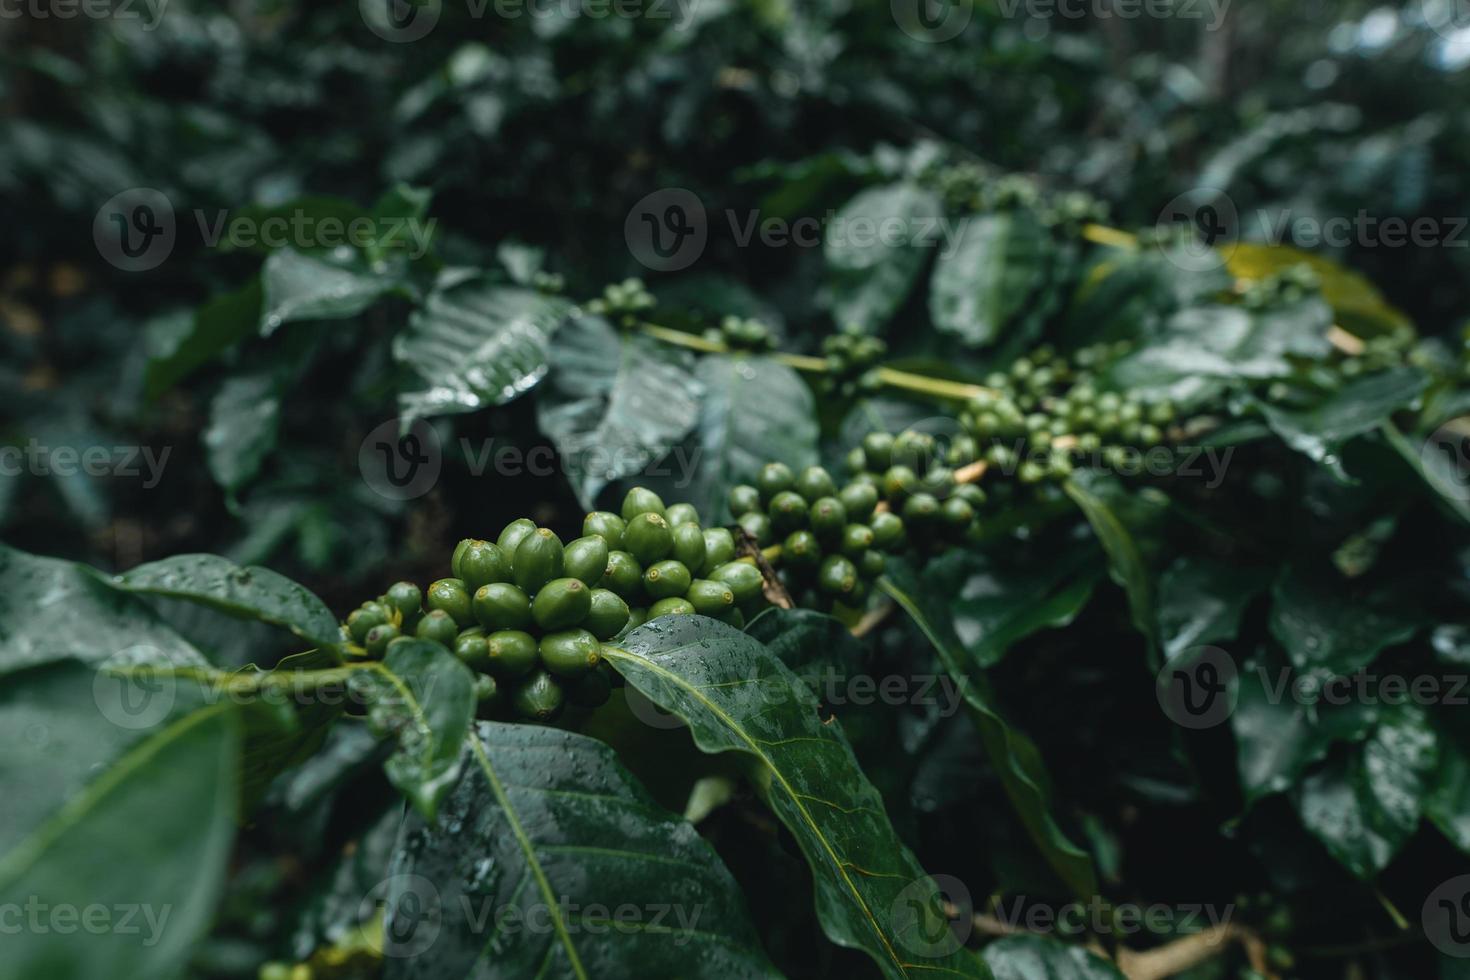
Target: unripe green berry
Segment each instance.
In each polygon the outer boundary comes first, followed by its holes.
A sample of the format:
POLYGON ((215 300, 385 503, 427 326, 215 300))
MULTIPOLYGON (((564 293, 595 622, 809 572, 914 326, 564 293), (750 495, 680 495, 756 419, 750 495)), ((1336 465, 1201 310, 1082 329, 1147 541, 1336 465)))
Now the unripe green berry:
POLYGON ((644 566, 666 559, 672 551, 673 545, 672 532, 663 516, 652 512, 646 512, 635 516, 628 521, 624 536, 625 549, 644 566))
POLYGON ((603 538, 610 550, 618 550, 622 548, 626 523, 619 515, 604 511, 595 511, 588 514, 584 520, 583 531, 584 536, 598 536, 603 538))
POLYGON ((731 514, 737 516, 750 512, 759 510, 761 506, 760 492, 756 487, 748 485, 737 485, 730 490, 728 501, 731 514))
POLYGON ((823 497, 834 496, 837 492, 836 485, 827 470, 819 466, 811 466, 803 470, 796 479, 795 490, 806 502, 813 502, 823 497))
POLYGON ((460 627, 448 613, 441 610, 431 610, 418 622, 415 633, 418 638, 440 643, 447 648, 452 648, 455 639, 460 631, 460 627))
POLYGON ((765 465, 761 470, 756 480, 756 486, 760 493, 762 501, 768 502, 778 494, 791 489, 794 484, 794 475, 789 467, 782 463, 774 462, 765 465))
POLYGON ((426 605, 429 610, 443 610, 462 628, 472 625, 474 621, 470 594, 464 582, 456 578, 444 578, 436 581, 430 585, 426 598, 426 605))
POLYGON ((683 595, 687 590, 692 580, 692 575, 687 566, 681 562, 673 560, 666 560, 651 565, 644 571, 643 581, 646 594, 654 600, 683 595))
POLYGON ((665 506, 658 494, 648 488, 640 487, 632 487, 625 496, 621 508, 621 516, 625 522, 630 522, 636 517, 643 514, 653 513, 663 518, 666 512, 665 506))
POLYGON ((767 511, 774 532, 781 534, 788 533, 806 525, 808 514, 807 500, 795 491, 784 491, 775 495, 771 500, 767 511))

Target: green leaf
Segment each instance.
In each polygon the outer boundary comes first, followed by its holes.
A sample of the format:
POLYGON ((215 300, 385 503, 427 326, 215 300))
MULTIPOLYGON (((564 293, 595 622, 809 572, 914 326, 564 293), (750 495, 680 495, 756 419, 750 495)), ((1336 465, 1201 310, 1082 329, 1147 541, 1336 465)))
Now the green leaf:
POLYGON ((794 370, 766 357, 712 356, 699 359, 695 374, 705 393, 686 457, 677 451, 664 460, 670 476, 650 484, 667 483, 666 501, 686 501, 694 505, 706 522, 720 523, 727 517, 727 496, 732 485, 751 483, 766 462, 782 462, 797 470, 818 463, 816 410, 810 389, 794 370))
POLYGON ((261 278, 263 296, 258 330, 262 336, 269 336, 286 323, 307 320, 329 320, 349 318, 363 312, 386 293, 399 287, 393 278, 354 270, 287 248, 270 253, 262 267, 261 278))
POLYGON ((183 313, 155 321, 149 325, 149 357, 145 369, 145 393, 150 400, 156 398, 226 350, 255 334, 260 316, 262 293, 260 281, 253 280, 238 290, 217 295, 191 313, 183 313))
POLYGON ((207 465, 216 482, 232 496, 255 477, 276 443, 286 379, 280 371, 273 368, 227 378, 211 401, 209 425, 203 435, 207 465))
POLYGON ((1379 429, 1389 444, 1436 495, 1443 507, 1463 522, 1470 523, 1470 494, 1467 490, 1467 479, 1463 470, 1452 454, 1444 451, 1450 447, 1442 443, 1430 444, 1422 441, 1417 448, 1392 421, 1385 421, 1379 429))
POLYGON ((823 250, 832 282, 832 314, 840 326, 853 325, 871 332, 883 326, 902 305, 911 290, 928 254, 926 248, 913 240, 927 228, 931 235, 938 235, 938 218, 943 212, 941 202, 931 191, 911 184, 901 183, 866 189, 847 202, 829 224, 823 250), (899 235, 878 234, 884 227, 902 229, 899 235))
POLYGON ((691 356, 639 335, 618 333, 602 318, 583 316, 567 320, 554 337, 551 374, 536 403, 540 428, 555 443, 579 500, 590 509, 599 493, 608 483, 636 474, 670 450, 691 431, 699 415, 703 388, 694 376, 691 356))
POLYGON ((997 341, 1007 324, 1022 311, 1047 273, 1053 252, 1047 231, 1029 212, 1017 211, 964 218, 958 242, 937 260, 930 286, 929 309, 936 328, 955 335, 971 347, 982 347, 997 341))
POLYGON ((1084 543, 1040 561, 1029 561, 1017 554, 959 550, 939 556, 927 565, 923 574, 924 588, 951 597, 950 610, 956 636, 982 669, 998 663, 1013 645, 1040 631, 1068 626, 1086 605, 1104 568, 1100 552, 1084 543))
POLYGON ((1204 557, 1182 556, 1163 572, 1158 582, 1158 616, 1160 637, 1166 663, 1192 647, 1232 640, 1237 636, 1241 619, 1250 601, 1266 587, 1266 579, 1260 570, 1229 565, 1204 557))
POLYGON ((210 554, 184 554, 141 565, 123 574, 103 578, 113 588, 142 595, 155 595, 192 601, 240 618, 278 625, 317 647, 333 648, 342 641, 338 621, 322 601, 304 587, 275 572, 259 566, 239 566, 225 558, 210 554))
POLYGON ((1409 327, 1411 323, 1404 314, 1387 303, 1380 291, 1365 278, 1326 257, 1289 246, 1234 242, 1227 251, 1227 268, 1232 275, 1247 282, 1257 281, 1299 265, 1307 265, 1317 275, 1324 300, 1331 306, 1339 322, 1352 333, 1369 337, 1409 327))
POLYGON ((125 650, 138 660, 201 666, 207 663, 202 654, 165 624, 144 602, 106 587, 91 569, 75 563, 33 556, 0 544, 0 676, 69 657, 97 664, 125 650))
POLYGON ((461 750, 477 709, 473 672, 443 646, 425 639, 395 643, 380 666, 354 672, 352 684, 368 701, 370 722, 377 728, 393 732, 398 747, 384 765, 388 777, 427 820, 433 821, 441 800, 452 789, 460 774, 461 750))
POLYGON ((1470 854, 1470 750, 1470 739, 1454 740, 1441 731, 1439 736, 1440 746, 1439 764, 1432 777, 1424 806, 1425 816, 1432 821, 1450 842, 1466 854, 1470 854))
POLYGON ((212 923, 234 836, 236 809, 235 763, 241 737, 238 708, 228 702, 171 701, 172 713, 152 724, 129 725, 129 716, 115 714, 126 702, 110 702, 94 681, 97 672, 76 663, 54 665, 26 675, 25 684, 10 680, 0 698, 0 729, 9 747, 0 762, 0 780, 25 792, 5 794, 0 806, 0 908, 35 909, 55 928, 24 929, 5 939, 6 970, 10 975, 78 980, 104 976, 139 980, 180 976, 196 941, 212 923), (70 911, 69 928, 56 917, 70 911), (99 930, 95 915, 108 916, 99 930))
POLYGON ((1110 573, 1114 581, 1125 589, 1134 626, 1148 639, 1151 651, 1156 643, 1158 629, 1150 574, 1139 545, 1133 533, 1120 517, 1112 501, 1102 496, 1105 491, 1111 497, 1121 488, 1113 481, 1105 481, 1080 474, 1064 483, 1064 490, 1083 512, 1108 556, 1110 573))
POLYGON ((1269 425, 1287 445, 1327 468, 1341 481, 1352 482, 1341 466, 1341 448, 1351 439, 1382 427, 1395 412, 1407 407, 1421 395, 1427 385, 1427 376, 1416 367, 1398 367, 1383 372, 1353 379, 1317 405, 1307 409, 1282 408, 1263 402, 1258 403, 1269 425))
POLYGON ((1275 584, 1269 625, 1272 634, 1285 650, 1296 668, 1304 673, 1346 676, 1370 664, 1381 650, 1410 640, 1424 623, 1409 610, 1403 608, 1402 596, 1358 594, 1350 583, 1333 572, 1292 567, 1282 573, 1275 584))
POLYGON ((1049 865, 1075 896, 1089 901, 1098 891, 1096 871, 1090 855, 1067 838, 1052 814, 1049 777, 1036 746, 1025 735, 1012 728, 999 711, 987 677, 966 655, 943 603, 944 598, 923 587, 916 573, 903 561, 891 561, 881 587, 905 610, 933 646, 943 665, 959 685, 967 709, 1016 814, 1049 865))
POLYGON ((549 370, 548 341, 569 305, 566 301, 525 289, 496 285, 479 278, 465 281, 452 271, 439 279, 441 284, 411 317, 408 329, 393 339, 394 359, 412 368, 422 385, 399 393, 399 404, 404 416, 411 418, 471 412, 512 401, 538 384, 549 370))
POLYGON ((687 723, 697 745, 707 753, 739 752, 751 767, 751 779, 800 846, 814 876, 818 917, 827 936, 840 945, 863 949, 889 978, 912 976, 938 971, 985 978, 986 970, 967 951, 935 943, 935 927, 948 938, 936 887, 893 831, 879 795, 861 772, 838 722, 822 723, 813 694, 774 655, 749 635, 707 618, 670 617, 635 629, 619 648, 607 648, 608 659, 631 686, 687 723))
POLYGON ((1369 881, 1382 871, 1417 828, 1438 758, 1438 743, 1421 707, 1405 704, 1386 714, 1370 738, 1350 755, 1334 757, 1323 770, 1308 776, 1293 799, 1304 826, 1322 842, 1335 859, 1358 878, 1369 881))
POLYGON ((1081 947, 1041 936, 1016 935, 1001 938, 985 947, 981 955, 997 980, 1126 980, 1113 964, 1081 947))
POLYGON ((659 807, 619 762, 611 748, 591 738, 545 727, 482 722, 469 734, 463 775, 446 801, 437 826, 414 821, 401 834, 388 897, 386 980, 546 977, 588 978, 650 976, 777 977, 765 956, 736 883, 713 850, 687 822, 659 807))

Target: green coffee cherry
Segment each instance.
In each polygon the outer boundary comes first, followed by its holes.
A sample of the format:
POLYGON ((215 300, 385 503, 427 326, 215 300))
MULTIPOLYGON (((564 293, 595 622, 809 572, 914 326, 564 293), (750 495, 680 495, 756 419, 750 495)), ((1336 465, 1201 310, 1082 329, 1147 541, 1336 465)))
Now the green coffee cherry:
POLYGON ((863 473, 867 468, 868 464, 867 457, 862 449, 859 447, 853 449, 848 452, 845 458, 845 465, 848 471, 853 474, 863 473))
POLYGON ((767 503, 779 493, 790 490, 794 484, 794 475, 789 467, 782 463, 774 462, 765 465, 757 477, 755 484, 760 494, 762 501, 767 503))
POLYGON ((641 598, 642 580, 642 567, 634 557, 626 552, 614 550, 610 554, 601 586, 613 592, 630 604, 641 598))
POLYGON ((770 519, 766 514, 756 511, 742 515, 736 523, 762 547, 769 545, 773 539, 773 527, 770 519))
POLYGON ((669 597, 656 601, 648 610, 648 619, 651 620, 670 615, 695 615, 695 608, 689 601, 681 597, 669 597))
POLYGON ((973 483, 959 484, 955 489, 954 496, 969 503, 973 509, 977 510, 984 506, 988 498, 983 488, 973 483))
POLYGON ((728 503, 731 515, 736 516, 753 511, 759 510, 761 506, 761 498, 759 490, 755 486, 745 485, 737 485, 730 490, 728 497, 728 503))
POLYGON ((565 630, 580 625, 590 611, 591 589, 578 578, 559 578, 547 583, 537 594, 532 604, 532 616, 538 626, 545 631, 565 630))
POLYGON ((817 568, 821 558, 822 550, 816 535, 809 531, 799 530, 788 536, 782 546, 781 559, 782 566, 798 572, 817 568))
POLYGON ((368 656, 373 659, 382 659, 390 642, 401 635, 398 627, 391 623, 383 623, 372 628, 366 635, 364 645, 368 656))
POLYGON ((692 582, 688 588, 685 597, 698 614, 717 618, 735 606, 735 594, 727 584, 707 579, 700 579, 692 582))
POLYGON ((510 678, 523 676, 534 669, 538 660, 538 641, 527 632, 516 630, 502 630, 490 633, 487 638, 487 658, 490 671, 499 676, 510 678))
POLYGON ((487 637, 482 629, 475 627, 462 632, 456 637, 452 649, 456 657, 472 669, 479 672, 489 672, 491 664, 488 651, 487 637))
POLYGON ((506 556, 513 557, 516 549, 525 536, 537 529, 534 522, 526 518, 520 518, 510 523, 503 529, 498 538, 496 544, 506 556))
POLYGON ((746 617, 738 606, 729 609, 718 617, 719 620, 737 629, 743 629, 746 623, 746 617))
POLYGON ((806 502, 813 502, 824 497, 836 496, 837 492, 836 485, 827 470, 819 466, 812 466, 803 470, 796 480, 793 488, 806 502))
POLYGON ((706 574, 713 569, 735 559, 737 552, 734 537, 728 529, 722 527, 705 529, 703 535, 705 546, 705 560, 699 570, 701 574, 706 574))
POLYGON ((444 610, 430 610, 418 623, 415 632, 417 637, 439 643, 447 648, 452 649, 456 638, 461 629, 452 617, 444 610))
POLYGON ((833 555, 824 559, 818 573, 818 588, 824 593, 839 598, 849 596, 856 590, 859 578, 857 568, 849 558, 841 555, 833 555))
POLYGON ((760 571, 755 565, 740 561, 732 561, 715 569, 708 577, 713 580, 727 584, 734 593, 737 603, 743 604, 754 599, 762 594, 764 580, 760 571))
POLYGON ((865 436, 861 445, 869 469, 879 471, 888 469, 891 464, 894 439, 890 434, 882 432, 873 432, 865 436))
POLYGON ((508 583, 493 583, 478 589, 472 601, 475 618, 487 630, 522 630, 532 622, 531 600, 526 593, 516 586, 508 583))
POLYGON ((952 497, 944 502, 941 507, 941 518, 945 524, 958 530, 963 530, 969 528, 975 516, 973 508, 969 502, 959 497, 952 497))
POLYGON ((931 525, 938 516, 940 507, 938 500, 932 495, 925 493, 918 493, 909 498, 904 504, 903 517, 906 523, 917 528, 922 528, 931 525))
POLYGON ((564 567, 564 548, 558 537, 550 529, 538 528, 523 538, 515 551, 512 563, 515 584, 528 594, 534 594, 546 583, 563 575, 564 567))
POLYGON ((668 506, 664 515, 671 528, 677 528, 686 524, 698 525, 700 520, 697 510, 690 504, 681 502, 668 506))
POLYGON ((868 550, 857 561, 857 567, 862 578, 872 580, 882 575, 886 567, 886 556, 878 550, 868 550))
POLYGON ((917 488, 919 481, 918 475, 912 468, 902 465, 896 465, 889 468, 883 475, 881 489, 882 495, 891 500, 901 500, 917 488))
POLYGON ((836 497, 824 497, 814 502, 811 507, 810 516, 810 528, 820 539, 838 539, 847 525, 848 517, 846 509, 836 497))
POLYGON ((565 697, 561 685, 549 674, 544 671, 537 671, 517 686, 512 698, 513 707, 518 715, 529 720, 544 722, 553 721, 563 708, 565 697))
POLYGON ((500 687, 494 678, 481 672, 475 677, 474 690, 480 717, 487 717, 494 713, 501 705, 501 692, 500 687))
POLYGON ((643 582, 645 591, 650 598, 659 599, 684 595, 692 582, 692 575, 686 565, 676 560, 666 560, 652 564, 644 571, 643 582))
POLYGON ((805 526, 808 515, 808 501, 800 494, 794 491, 784 491, 776 494, 771 500, 767 512, 773 531, 779 534, 785 534, 805 526))
POLYGON ((672 557, 685 565, 693 572, 702 568, 706 560, 707 550, 704 531, 696 524, 690 522, 673 526, 671 534, 673 542, 672 557))
POLYGON ((575 677, 595 667, 601 662, 601 645, 592 633, 584 629, 570 629, 564 631, 549 633, 541 639, 539 647, 540 660, 546 670, 560 677, 575 677))
POLYGON ((622 548, 626 522, 616 514, 604 511, 596 511, 588 514, 584 521, 583 530, 584 537, 595 535, 603 538, 610 550, 618 550, 622 548))
POLYGON ((612 685, 608 674, 604 669, 590 670, 564 685, 565 696, 569 703, 582 708, 595 708, 605 703, 609 699, 612 685))
POLYGON ((439 579, 430 585, 426 598, 426 605, 429 610, 441 610, 450 615, 461 628, 474 624, 475 620, 472 612, 471 597, 465 583, 457 578, 439 579))
POLYGON ((420 613, 423 595, 421 590, 413 582, 401 581, 390 586, 386 594, 387 604, 392 608, 397 610, 402 617, 406 619, 420 613))
POLYGON ((843 532, 841 546, 842 552, 849 557, 855 559, 859 558, 873 546, 875 537, 871 528, 861 524, 848 524, 843 532))
POLYGON ((600 584, 605 574, 610 553, 610 548, 606 540, 598 535, 588 535, 573 541, 564 547, 563 558, 563 576, 580 580, 589 587, 594 587, 600 584))
POLYGON ((633 516, 629 521, 624 536, 625 549, 640 563, 645 566, 666 559, 672 551, 673 545, 672 532, 663 516, 652 511, 633 516))
POLYGON ((372 629, 389 621, 391 615, 380 603, 366 604, 348 615, 346 623, 350 635, 354 642, 360 644, 365 643, 367 635, 372 629))
POLYGON ((614 592, 604 589, 592 589, 589 613, 581 625, 601 641, 607 641, 620 634, 629 622, 631 613, 627 603, 614 592))
POLYGON ((870 518, 880 499, 877 489, 870 484, 860 483, 850 483, 842 489, 837 498, 844 508, 849 518, 856 521, 865 521, 870 518))
POLYGON ((656 514, 662 519, 666 513, 666 508, 662 500, 656 492, 643 487, 634 487, 627 492, 622 503, 621 516, 624 521, 631 523, 635 517, 644 514, 656 514))

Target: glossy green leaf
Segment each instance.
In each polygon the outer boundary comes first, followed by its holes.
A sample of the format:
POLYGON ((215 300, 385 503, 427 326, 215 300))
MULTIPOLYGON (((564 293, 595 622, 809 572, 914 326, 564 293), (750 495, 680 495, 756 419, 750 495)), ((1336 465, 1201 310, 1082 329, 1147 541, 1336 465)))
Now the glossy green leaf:
POLYGON ((323 647, 335 647, 341 640, 338 621, 322 601, 304 587, 273 571, 257 566, 240 566, 224 558, 209 554, 185 554, 141 565, 123 574, 104 578, 112 587, 136 594, 177 598, 199 603, 237 617, 281 626, 308 643, 323 647))
POLYGON ((1353 379, 1317 405, 1306 409, 1284 408, 1260 402, 1262 413, 1270 426, 1287 445, 1327 468, 1341 480, 1350 480, 1341 463, 1341 448, 1353 438, 1378 429, 1396 412, 1411 405, 1423 392, 1427 384, 1427 377, 1417 368, 1400 367, 1353 379))
POLYGON ((1274 586, 1269 628, 1298 670, 1346 675, 1370 664, 1382 649, 1408 641, 1423 625, 1397 593, 1378 596, 1356 594, 1347 581, 1328 571, 1294 567, 1283 572, 1274 586))
POLYGON ((1242 617, 1250 601, 1266 587, 1267 580, 1260 570, 1230 565, 1204 557, 1182 556, 1163 572, 1158 582, 1158 616, 1160 636, 1165 660, 1171 660, 1192 647, 1232 640, 1237 635, 1242 617))
POLYGON ((940 253, 931 281, 929 300, 931 318, 938 329, 957 336, 969 346, 982 347, 997 341, 1008 323, 1021 312, 1046 275, 1053 249, 1046 229, 1026 210, 966 217, 957 242, 944 244, 953 250, 940 253))
POLYGON ((388 292, 399 286, 392 278, 352 269, 287 247, 273 252, 267 258, 261 271, 262 297, 259 328, 262 336, 269 336, 286 323, 307 320, 345 319, 360 314, 388 292))
POLYGON ((750 777, 776 815, 794 836, 814 874, 818 918, 830 940, 865 951, 889 978, 947 973, 983 977, 988 974, 976 958, 935 939, 949 933, 939 911, 937 889, 892 829, 881 798, 861 771, 838 721, 823 723, 809 688, 754 638, 704 617, 668 617, 639 628, 606 655, 616 670, 653 703, 686 721, 698 747, 709 753, 739 752, 750 767, 750 777))
POLYGON ((399 402, 403 414, 409 418, 471 412, 508 402, 531 390, 549 371, 548 340, 570 304, 565 301, 526 289, 497 285, 478 278, 466 280, 453 269, 440 278, 441 284, 411 316, 408 329, 393 339, 394 359, 414 370, 418 384, 400 393, 399 402))
POLYGON ((985 946, 982 956, 997 980, 1124 980, 1124 975, 1110 962, 1081 947, 1038 935, 1016 935, 1002 938, 985 946))
POLYGON ((552 350, 552 372, 536 403, 540 427, 555 443, 580 502, 592 508, 599 492, 610 482, 637 474, 681 442, 694 426, 699 415, 704 388, 694 376, 692 357, 640 335, 620 333, 600 317, 580 316, 567 321, 555 335, 552 350))
POLYGON ((911 184, 902 183, 869 188, 848 201, 829 224, 823 250, 832 283, 832 316, 839 325, 853 325, 872 332, 883 326, 906 300, 932 248, 942 242, 938 217, 943 213, 940 201, 931 191, 911 184), (917 243, 915 238, 927 233, 931 248, 917 243))
POLYGON ((91 569, 69 562, 35 556, 0 545, 0 675, 64 659, 73 658, 96 664, 125 651, 132 659, 201 667, 207 662, 201 653, 166 625, 144 602, 106 587, 91 569))
POLYGON ((262 301, 262 292, 259 280, 252 279, 249 283, 237 290, 216 295, 191 313, 185 312, 155 321, 148 326, 149 356, 145 370, 145 390, 148 398, 156 398, 225 351, 254 335, 257 329, 262 301))
POLYGON ((253 479, 276 444, 286 378, 276 369, 267 369, 228 377, 211 401, 209 424, 203 435, 207 465, 216 482, 232 495, 253 479))
POLYGON ((1304 826, 1320 840, 1336 860, 1360 879, 1370 880, 1383 870, 1417 828, 1438 759, 1438 743, 1421 707, 1404 704, 1387 713, 1369 739, 1349 754, 1336 756, 1323 769, 1308 776, 1293 799, 1304 826))
POLYGON ((1151 576, 1139 544, 1132 531, 1120 517, 1117 509, 1103 492, 1108 482, 1091 478, 1085 471, 1064 484, 1064 490, 1083 512, 1108 556, 1111 577, 1127 594, 1132 621, 1137 629, 1147 638, 1152 649, 1157 637, 1157 621, 1151 576))
POLYGON ((385 980, 548 977, 587 978, 647 976, 769 977, 778 975, 765 956, 735 882, 714 851, 687 822, 659 807, 619 762, 611 748, 594 739, 545 727, 482 722, 469 734, 463 773, 434 825, 412 820, 401 836, 387 897, 385 980))
POLYGON ((1391 421, 1385 421, 1379 429, 1385 439, 1434 493, 1443 507, 1462 521, 1470 524, 1470 480, 1462 466, 1450 451, 1460 443, 1457 437, 1452 442, 1433 439, 1417 443, 1412 441, 1391 421))
POLYGON ((180 976, 197 940, 212 923, 234 836, 236 808, 235 763, 241 736, 237 706, 189 699, 187 688, 165 705, 143 704, 139 714, 126 713, 137 705, 96 685, 97 672, 75 663, 55 665, 26 674, 26 683, 9 682, 0 700, 0 729, 11 746, 0 766, 0 776, 11 790, 0 805, 0 906, 19 910, 41 924, 6 936, 5 961, 9 975, 57 980, 87 980, 102 976, 139 980, 180 976))
POLYGON ((881 588, 902 607, 932 644, 944 667, 959 685, 967 709, 1012 806, 1047 863, 1074 895, 1087 901, 1098 893, 1097 875, 1091 856, 1067 837, 1052 814, 1051 781, 1036 746, 1024 734, 1011 727, 997 706, 986 675, 965 655, 942 597, 924 588, 915 571, 902 561, 891 562, 881 588))
POLYGON ((366 702, 371 725, 394 736, 396 748, 384 765, 389 778, 427 820, 433 821, 441 800, 453 787, 460 774, 462 747, 475 713, 474 673, 441 645, 424 639, 395 643, 380 666, 354 672, 352 686, 366 702))

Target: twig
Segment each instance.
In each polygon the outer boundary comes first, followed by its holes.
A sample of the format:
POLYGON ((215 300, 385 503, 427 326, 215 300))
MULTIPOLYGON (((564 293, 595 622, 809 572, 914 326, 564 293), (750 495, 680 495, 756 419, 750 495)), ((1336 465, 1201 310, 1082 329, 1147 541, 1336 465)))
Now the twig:
POLYGON ((1117 955, 1117 964, 1128 980, 1164 980, 1218 956, 1237 943, 1243 947, 1254 971, 1268 980, 1276 980, 1276 975, 1270 970, 1265 943, 1253 930, 1234 924, 1222 924, 1188 936, 1182 937, 1157 948, 1141 952, 1120 948, 1117 955))

